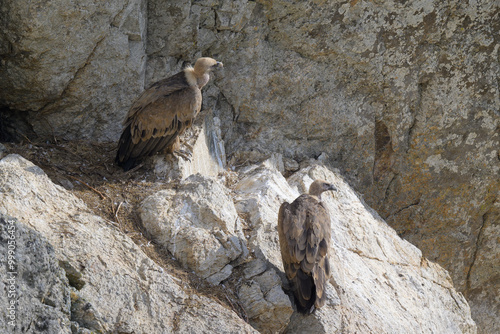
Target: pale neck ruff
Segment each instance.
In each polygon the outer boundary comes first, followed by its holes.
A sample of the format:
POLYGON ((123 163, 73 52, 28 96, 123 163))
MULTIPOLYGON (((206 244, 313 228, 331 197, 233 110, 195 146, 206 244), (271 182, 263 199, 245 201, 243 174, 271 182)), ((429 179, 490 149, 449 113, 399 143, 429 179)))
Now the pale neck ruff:
POLYGON ((200 89, 207 84, 210 78, 208 73, 206 73, 201 76, 202 77, 197 77, 197 85, 199 88, 200 89))
POLYGON ((209 74, 205 73, 200 76, 196 73, 192 67, 187 67, 184 71, 187 80, 189 85, 198 87, 200 89, 207 84, 210 78, 209 74))

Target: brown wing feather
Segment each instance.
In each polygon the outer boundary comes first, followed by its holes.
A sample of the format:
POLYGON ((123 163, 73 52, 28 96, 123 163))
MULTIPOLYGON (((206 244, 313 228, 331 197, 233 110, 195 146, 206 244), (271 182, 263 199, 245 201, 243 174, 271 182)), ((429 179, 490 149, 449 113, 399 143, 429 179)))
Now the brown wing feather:
POLYGON ((306 312, 314 305, 318 308, 324 305, 325 301, 324 288, 330 274, 328 258, 328 250, 331 233, 330 219, 326 208, 314 197, 306 194, 300 196, 291 204, 285 202, 280 208, 278 219, 278 228, 281 252, 286 275, 293 285, 294 293, 299 311, 306 312))
POLYGON ((316 264, 312 273, 316 288, 316 296, 315 307, 318 308, 322 307, 326 301, 326 295, 324 291, 327 282, 330 276, 330 268, 328 254, 329 245, 331 237, 331 228, 330 217, 327 210, 322 203, 319 203, 318 209, 314 226, 315 232, 318 241, 318 252, 316 256, 316 264))
POLYGON ((134 118, 135 114, 140 112, 154 102, 161 98, 169 95, 175 92, 190 87, 185 77, 184 70, 174 75, 165 79, 159 81, 153 84, 140 95, 138 99, 134 102, 129 111, 123 123, 125 127, 128 125, 130 120, 134 118))
POLYGON ((135 144, 141 141, 145 141, 151 138, 171 136, 176 133, 182 132, 184 127, 189 124, 201 109, 201 91, 197 88, 193 87, 189 87, 177 91, 167 96, 161 97, 138 112, 134 116, 130 121, 132 135, 132 139, 135 144))
POLYGON ((284 202, 281 206, 278 215, 278 230, 280 246, 282 258, 284 269, 288 279, 290 280, 294 278, 299 267, 295 268, 294 264, 299 264, 300 262, 296 260, 293 255, 293 250, 295 246, 295 240, 289 237, 291 228, 291 220, 290 203, 284 202))
POLYGON ((131 168, 137 160, 161 151, 165 151, 175 144, 178 136, 183 133, 185 129, 191 125, 193 120, 201 109, 202 96, 200 88, 189 86, 183 71, 171 77, 156 83, 143 93, 131 108, 124 123, 125 129, 120 139, 116 160, 118 164, 127 169, 131 168))

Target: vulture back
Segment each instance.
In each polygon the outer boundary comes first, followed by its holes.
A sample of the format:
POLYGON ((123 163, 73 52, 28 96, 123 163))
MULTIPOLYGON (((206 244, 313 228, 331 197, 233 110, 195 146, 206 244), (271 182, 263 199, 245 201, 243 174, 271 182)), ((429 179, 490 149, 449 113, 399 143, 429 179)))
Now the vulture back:
POLYGON ((120 138, 115 162, 126 170, 134 167, 136 161, 167 149, 178 142, 178 138, 191 123, 201 108, 201 102, 202 96, 199 88, 190 86, 183 71, 173 76, 155 83, 140 96, 131 107, 124 122, 124 129, 120 138))
POLYGON ((325 286, 330 274, 330 266, 328 258, 328 251, 331 234, 330 218, 327 210, 316 196, 303 194, 290 204, 285 201, 280 208, 278 219, 278 228, 280 245, 283 263, 286 275, 292 286, 298 311, 305 313, 309 312, 313 305, 317 308, 322 307, 326 302, 325 286))

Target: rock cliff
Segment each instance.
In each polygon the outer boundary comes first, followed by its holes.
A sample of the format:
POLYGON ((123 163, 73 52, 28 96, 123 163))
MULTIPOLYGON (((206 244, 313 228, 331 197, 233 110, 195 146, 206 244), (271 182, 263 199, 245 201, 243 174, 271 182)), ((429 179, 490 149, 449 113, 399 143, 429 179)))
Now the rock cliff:
MULTIPOLYGON (((212 177, 225 167, 225 158, 230 166, 252 165, 281 154, 279 169, 287 177, 309 159, 318 157, 327 168, 337 168, 350 184, 400 236, 422 249, 424 257, 447 268, 457 289, 466 296, 480 333, 500 332, 498 296, 500 292, 499 204, 500 136, 499 48, 500 6, 497 2, 474 2, 423 0, 407 2, 393 1, 310 1, 148 0, 80 1, 3 0, 0 7, 0 139, 31 138, 81 140, 104 142, 118 140, 120 124, 130 104, 147 85, 178 70, 200 56, 213 56, 224 62, 225 68, 204 91, 204 107, 217 121, 218 132, 206 131, 207 147, 225 140, 207 167, 212 177)), ((247 237, 248 247, 274 264, 269 229, 273 221, 260 221, 260 213, 275 209, 276 198, 262 208, 258 203, 271 189, 255 188, 256 194, 243 190, 253 184, 241 183, 235 190, 234 206, 240 216, 243 209, 251 216, 252 231, 247 237)), ((233 263, 243 239, 237 229, 228 234, 221 225, 224 235, 209 231, 215 248, 223 247, 226 271, 216 281, 234 272, 233 263), (220 241, 233 237, 241 241, 237 248, 220 241)), ((198 168, 191 165, 191 170, 180 168, 181 173, 191 174, 198 168)), ((159 174, 165 174, 165 165, 156 165, 159 174)), ((164 201, 176 200, 174 195, 160 198, 164 201)))
POLYGON ((1 280, 5 291, 14 291, 14 295, 2 294, 2 305, 18 300, 12 321, 5 311, 0 319, 1 327, 16 333, 44 332, 49 333, 207 333, 287 332, 292 333, 369 333, 400 332, 477 333, 468 305, 462 294, 456 291, 446 270, 422 257, 421 251, 403 239, 357 196, 338 173, 314 162, 298 171, 286 180, 272 162, 246 167, 229 190, 221 179, 197 174, 182 181, 176 190, 154 192, 143 200, 139 210, 147 233, 185 267, 213 284, 221 282, 234 292, 249 324, 232 309, 214 297, 201 294, 186 278, 166 270, 144 253, 145 245, 137 245, 120 227, 118 223, 96 215, 78 198, 60 186, 54 184, 40 168, 15 153, 0 160, 0 211, 7 214, 0 216, 2 256, 1 276, 12 280, 1 280), (287 286, 279 256, 276 223, 279 204, 284 200, 291 200, 306 189, 318 177, 336 184, 338 192, 323 199, 332 215, 333 245, 330 250, 333 274, 327 289, 328 301, 325 307, 308 316, 295 314, 292 301, 286 294, 287 286), (12 271, 6 264, 9 248, 14 258, 12 271), (8 247, 7 240, 15 240, 15 247, 8 247))

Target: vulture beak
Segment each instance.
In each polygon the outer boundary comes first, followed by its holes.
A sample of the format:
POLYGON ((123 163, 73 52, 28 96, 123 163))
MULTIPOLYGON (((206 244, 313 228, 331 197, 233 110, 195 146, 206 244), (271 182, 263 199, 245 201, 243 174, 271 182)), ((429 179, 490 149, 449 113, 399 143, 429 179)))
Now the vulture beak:
POLYGON ((221 68, 223 67, 223 63, 222 62, 218 62, 218 60, 215 65, 212 66, 212 68, 221 68))
POLYGON ((329 184, 327 187, 327 190, 330 190, 337 191, 337 189, 333 184, 329 184))

